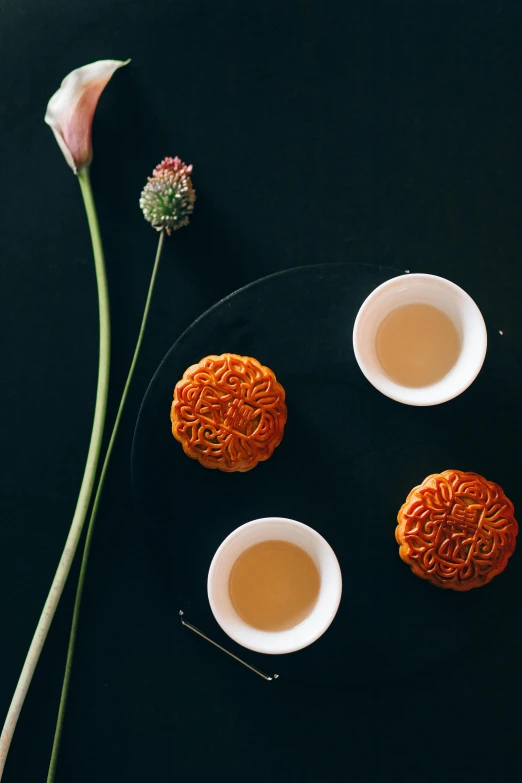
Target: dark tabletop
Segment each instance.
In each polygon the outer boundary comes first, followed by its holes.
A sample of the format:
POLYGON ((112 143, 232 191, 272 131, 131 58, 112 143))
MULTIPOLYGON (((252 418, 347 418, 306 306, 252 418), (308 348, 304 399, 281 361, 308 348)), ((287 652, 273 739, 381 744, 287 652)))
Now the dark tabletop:
MULTIPOLYGON (((512 2, 239 2, 86 0, 4 0, 2 11, 1 81, 2 201, 0 216, 1 419, 2 449, 0 543, 1 647, 0 710, 4 715, 65 540, 81 480, 92 420, 97 366, 97 315, 94 270, 79 189, 43 119, 47 101, 69 70, 97 59, 132 57, 132 64, 114 76, 96 113, 92 175, 106 251, 112 308, 113 352, 109 417, 114 415, 133 349, 156 245, 155 234, 139 214, 138 197, 150 169, 167 154, 192 162, 198 199, 192 225, 167 242, 146 337, 111 466, 93 546, 57 783, 185 780, 300 781, 349 779, 356 781, 494 781, 520 778, 521 614, 508 613, 491 633, 434 666, 408 675, 408 660, 397 661, 397 678, 346 687, 264 682, 188 634, 182 637, 174 623, 167 565, 132 502, 129 465, 134 424, 148 381, 171 344, 192 320, 227 293, 270 272, 321 262, 384 264, 447 276, 468 287, 484 309, 493 303, 511 360, 520 368, 521 178, 522 5, 512 2)), ((16 732, 4 779, 9 783, 44 780, 51 746, 74 593, 72 578, 53 625, 16 732)), ((481 422, 487 443, 516 452, 516 431, 489 432, 487 403, 481 422)))

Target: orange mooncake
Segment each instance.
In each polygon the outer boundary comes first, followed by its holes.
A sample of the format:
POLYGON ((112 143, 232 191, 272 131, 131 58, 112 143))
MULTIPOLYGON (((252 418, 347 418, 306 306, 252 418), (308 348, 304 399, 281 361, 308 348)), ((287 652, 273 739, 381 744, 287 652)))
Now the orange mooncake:
POLYGON ((400 558, 412 568, 413 573, 439 587, 465 591, 484 585, 503 571, 515 548, 518 529, 513 507, 500 486, 475 473, 456 470, 448 470, 428 476, 422 484, 412 489, 405 503, 399 511, 396 532, 400 558))
POLYGON ((188 368, 175 387, 171 411, 172 434, 182 445, 186 454, 208 468, 231 472, 245 472, 251 470, 261 461, 267 460, 281 441, 287 417, 284 388, 277 381, 274 372, 251 357, 227 353, 218 356, 210 355, 188 368))

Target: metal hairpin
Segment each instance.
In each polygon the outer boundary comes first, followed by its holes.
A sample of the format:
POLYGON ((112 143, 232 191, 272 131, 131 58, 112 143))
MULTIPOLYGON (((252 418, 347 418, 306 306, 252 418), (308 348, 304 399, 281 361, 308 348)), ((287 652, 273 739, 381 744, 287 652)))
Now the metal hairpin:
POLYGON ((261 677, 267 681, 271 681, 279 678, 278 673, 271 676, 252 666, 221 646, 204 634, 197 628, 183 619, 184 613, 181 609, 179 615, 181 620, 181 624, 195 633, 225 653, 261 677))

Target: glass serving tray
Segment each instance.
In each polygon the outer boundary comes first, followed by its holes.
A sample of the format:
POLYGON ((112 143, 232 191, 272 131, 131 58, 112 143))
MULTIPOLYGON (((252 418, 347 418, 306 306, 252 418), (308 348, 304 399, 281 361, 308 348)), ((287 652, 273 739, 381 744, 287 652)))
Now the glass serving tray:
MULTIPOLYGON (((356 314, 365 297, 378 285, 402 271, 388 267, 357 264, 325 264, 294 269, 263 278, 226 297, 195 321, 176 341, 160 365, 147 390, 137 422, 132 453, 133 488, 137 507, 146 531, 148 551, 165 575, 164 584, 172 599, 172 623, 178 622, 178 611, 211 638, 255 666, 294 682, 354 684, 419 673, 452 656, 463 669, 470 647, 511 616, 515 619, 522 581, 518 552, 513 555, 505 572, 486 586, 463 594, 437 588, 413 575, 400 559, 394 535, 398 511, 409 491, 429 474, 452 468, 475 471, 500 484, 517 508, 520 458, 512 432, 521 430, 522 413, 518 398, 521 369, 516 363, 507 363, 499 334, 490 329, 487 359, 475 383, 460 397, 437 407, 417 408, 396 403, 376 391, 359 371, 352 349, 352 329, 356 314), (265 656, 245 650, 226 637, 212 617, 206 594, 207 571, 216 548, 234 528, 252 519, 273 515, 289 517, 313 526, 329 541, 339 560, 343 576, 343 595, 337 616, 325 635, 307 649, 282 656, 265 656), (171 436, 169 413, 174 386, 188 366, 208 355, 226 352, 252 356, 272 369, 287 392, 288 419, 283 440, 271 458, 247 473, 230 474, 206 469, 185 455, 180 444, 171 436)), ((207 651, 202 640, 201 658, 193 666, 203 666, 207 651)), ((176 643, 183 644, 187 631, 181 628, 176 643)), ((237 666, 223 655, 223 667, 237 666)))

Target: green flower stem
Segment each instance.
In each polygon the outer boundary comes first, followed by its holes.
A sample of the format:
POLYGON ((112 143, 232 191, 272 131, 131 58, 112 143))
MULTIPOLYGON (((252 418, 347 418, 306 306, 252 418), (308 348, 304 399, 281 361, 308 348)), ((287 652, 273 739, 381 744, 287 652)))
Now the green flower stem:
POLYGON ((88 562, 96 519, 99 507, 106 475, 128 393, 143 340, 164 241, 165 231, 161 230, 154 265, 151 277, 140 329, 133 357, 113 428, 100 476, 96 494, 87 531, 75 601, 73 616, 70 633, 68 651, 52 752, 47 778, 47 783, 54 783, 63 727, 71 675, 79 618, 88 562))
POLYGON ((77 173, 87 216, 92 243, 98 291, 100 332, 98 379, 95 409, 91 436, 84 474, 75 511, 65 546, 47 598, 27 654, 4 725, 0 739, 0 780, 3 773, 8 752, 20 713, 71 567, 91 501, 102 441, 106 413, 109 379, 110 355, 110 328, 109 301, 104 258, 98 222, 87 168, 77 173))

